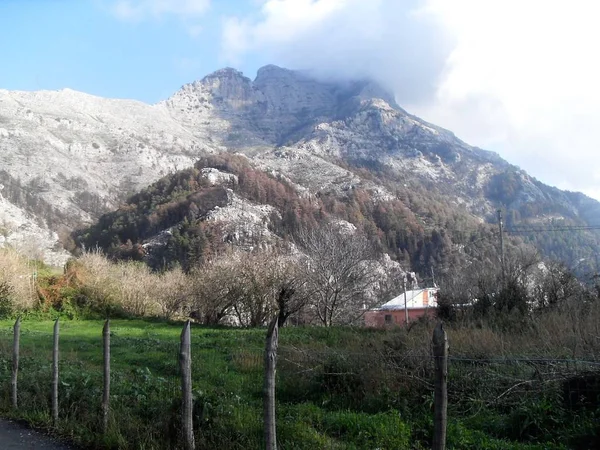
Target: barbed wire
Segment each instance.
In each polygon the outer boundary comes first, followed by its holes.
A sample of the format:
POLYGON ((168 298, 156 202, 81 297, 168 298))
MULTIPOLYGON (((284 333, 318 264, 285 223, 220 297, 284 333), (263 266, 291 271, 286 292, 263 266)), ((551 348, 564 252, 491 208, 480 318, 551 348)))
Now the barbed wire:
MULTIPOLYGON (((417 360, 431 360, 435 357, 430 353, 413 352, 409 350, 382 349, 378 351, 362 351, 350 350, 333 347, 318 348, 304 347, 287 344, 279 344, 279 354, 302 353, 313 357, 334 355, 339 356, 376 358, 374 357, 388 356, 397 358, 417 360)), ((496 357, 472 357, 460 355, 448 355, 448 361, 498 364, 513 363, 529 363, 546 364, 550 363, 571 364, 579 364, 600 367, 600 360, 592 359, 543 357, 537 356, 513 356, 509 355, 496 357)), ((264 346, 247 346, 237 349, 227 347, 234 347, 239 343, 244 343, 243 338, 238 341, 231 341, 225 346, 218 345, 208 346, 198 342, 198 336, 192 340, 192 349, 196 348, 203 354, 216 351, 234 357, 244 354, 248 356, 253 355, 262 356, 264 352, 264 346)), ((172 346, 174 352, 178 351, 179 342, 177 338, 169 339, 160 339, 156 337, 138 337, 120 336, 113 332, 113 340, 135 343, 153 342, 159 341, 162 346, 172 346)), ((23 335, 42 336, 52 337, 52 333, 38 330, 22 330, 23 335)), ((0 339, 12 338, 12 329, 2 328, 0 332, 0 339)), ((35 347, 51 347, 51 341, 46 344, 27 342, 27 346, 31 345, 35 347)), ((100 343, 100 333, 97 339, 100 343)))

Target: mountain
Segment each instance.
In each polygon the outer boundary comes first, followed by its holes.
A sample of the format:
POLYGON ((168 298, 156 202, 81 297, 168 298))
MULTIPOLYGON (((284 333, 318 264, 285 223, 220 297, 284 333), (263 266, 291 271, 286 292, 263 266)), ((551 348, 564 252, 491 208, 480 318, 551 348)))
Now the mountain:
MULTIPOLYGON (((360 226, 368 224, 396 257, 407 251, 406 261, 426 265, 422 255, 416 257, 419 238, 424 246, 434 232, 446 231, 449 246, 459 250, 479 224, 495 223, 497 208, 504 208, 508 226, 552 224, 585 226, 595 224, 600 215, 600 203, 579 193, 566 192, 547 186, 493 153, 465 144, 448 131, 413 116, 397 105, 392 95, 372 81, 328 82, 316 80, 304 73, 270 65, 260 69, 254 81, 233 69, 223 69, 185 86, 168 99, 154 105, 128 100, 105 99, 69 90, 53 92, 15 92, 0 90, 0 243, 13 245, 59 264, 69 255, 61 247, 72 247, 70 231, 95 223, 102 215, 128 203, 127 198, 161 178, 193 166, 200 158, 225 153, 244 154, 252 168, 284 181, 300 197, 324 205, 329 214, 346 216, 344 220, 360 226), (383 206, 404 219, 412 233, 385 230, 390 214, 378 212, 383 206), (415 244, 408 245, 413 231, 419 235, 415 244), (358 202, 357 191, 365 198, 358 202), (354 212, 362 213, 364 222, 354 212)), ((522 237, 549 255, 564 259, 568 265, 584 259, 592 265, 600 238, 594 230, 584 230, 566 234, 538 233, 522 237)), ((260 198, 226 194, 204 216, 238 205, 238 214, 222 215, 222 222, 230 221, 252 207, 267 231, 274 207, 279 215, 281 207, 260 203, 260 198)), ((240 176, 215 167, 196 167, 208 177, 240 176)))

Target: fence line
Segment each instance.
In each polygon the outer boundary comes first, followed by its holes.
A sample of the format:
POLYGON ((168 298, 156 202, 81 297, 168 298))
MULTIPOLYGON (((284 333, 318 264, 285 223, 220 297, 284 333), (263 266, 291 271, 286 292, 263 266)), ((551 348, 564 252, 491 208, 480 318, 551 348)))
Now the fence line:
MULTIPOLYGON (((447 386, 449 364, 455 374, 470 370, 477 365, 484 365, 484 380, 472 379, 473 383, 490 384, 487 404, 511 402, 523 392, 530 391, 531 387, 568 380, 575 374, 584 373, 586 366, 593 368, 600 366, 600 362, 573 359, 519 358, 470 358, 448 355, 448 337, 440 324, 435 330, 432 341, 433 354, 405 354, 344 351, 337 349, 306 350, 294 345, 279 345, 276 318, 268 328, 264 347, 245 346, 239 351, 228 350, 224 361, 233 365, 238 370, 250 373, 261 372, 261 378, 248 376, 248 385, 259 391, 260 381, 263 381, 263 435, 268 450, 277 449, 275 401, 276 383, 285 382, 287 377, 293 374, 309 374, 318 372, 323 376, 344 378, 355 374, 364 366, 379 364, 386 372, 423 383, 434 391, 434 405, 433 450, 445 449, 448 402, 458 404, 463 400, 456 397, 461 387, 447 386), (336 358, 347 359, 348 365, 324 367, 336 358), (424 372, 412 371, 413 367, 403 367, 417 361, 424 372), (277 362, 284 365, 276 371, 277 362)), ((194 402, 192 398, 192 373, 203 373, 209 369, 201 364, 208 357, 217 357, 203 352, 207 350, 219 350, 218 346, 207 348, 200 344, 192 357, 191 325, 189 321, 183 326, 178 350, 179 358, 179 371, 168 372, 172 378, 155 377, 151 379, 165 386, 157 395, 164 395, 165 400, 177 399, 182 395, 180 436, 188 449, 195 448, 194 428, 199 436, 202 432, 201 424, 204 412, 194 415, 194 402), (180 388, 176 387, 175 378, 180 379, 180 388)), ((104 433, 108 432, 111 376, 119 378, 119 369, 111 375, 111 348, 110 323, 107 319, 102 330, 104 386, 102 390, 101 415, 104 433)), ((67 396, 61 396, 61 410, 58 403, 59 333, 59 320, 54 322, 54 337, 52 351, 52 417, 55 422, 59 419, 59 412, 64 411, 67 396)), ((19 369, 21 322, 18 318, 13 327, 13 366, 11 383, 13 406, 17 408, 17 380, 19 369)), ((569 394, 573 402, 582 401, 575 394, 581 389, 573 384, 569 394)), ((142 382, 152 376, 141 368, 136 372, 142 382)), ((123 338, 127 342, 148 343, 149 339, 123 338)), ((216 372, 211 377, 227 376, 227 371, 216 372)), ((121 391, 114 396, 126 397, 121 391)), ((23 366, 27 365, 27 358, 23 357, 23 366)), ((41 332, 31 334, 48 335, 41 332)), ((134 385, 127 388, 135 389, 134 385)))
POLYGON ((264 391, 264 429, 266 448, 268 450, 277 450, 276 430, 275 397, 275 382, 276 366, 278 342, 278 316, 274 316, 268 328, 266 340, 264 359, 265 370, 264 391))
POLYGON ((439 323, 434 330, 432 339, 435 368, 434 409, 434 433, 432 446, 432 450, 445 450, 446 444, 447 410, 448 400, 447 386, 448 366, 448 340, 446 332, 443 328, 442 323, 439 323))
POLYGON ((55 425, 58 420, 59 415, 58 396, 59 370, 58 366, 59 352, 59 319, 57 318, 54 325, 53 340, 53 350, 52 373, 52 418, 55 425))
POLYGON ((18 395, 17 391, 18 387, 19 356, 20 342, 20 326, 21 320, 19 316, 16 321, 13 328, 13 348, 12 371, 11 385, 12 389, 12 404, 15 409, 18 408, 18 395))
POLYGON ((180 347, 179 360, 181 375, 182 403, 182 417, 184 444, 186 450, 194 450, 195 444, 193 429, 193 405, 192 382, 191 349, 191 339, 190 320, 188 320, 182 329, 180 340, 180 347))
POLYGON ((106 434, 108 430, 110 403, 110 377, 111 373, 110 360, 110 321, 107 319, 104 324, 102 333, 103 345, 103 392, 101 408, 102 410, 102 416, 103 432, 106 434))

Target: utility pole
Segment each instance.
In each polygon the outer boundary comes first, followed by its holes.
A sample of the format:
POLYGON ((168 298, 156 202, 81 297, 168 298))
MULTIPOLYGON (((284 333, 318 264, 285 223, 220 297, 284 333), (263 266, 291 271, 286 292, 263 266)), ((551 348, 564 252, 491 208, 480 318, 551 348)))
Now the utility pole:
POLYGON ((403 278, 404 297, 404 301, 405 319, 405 325, 408 326, 409 321, 407 305, 406 286, 406 282, 407 280, 405 275, 403 278))
POLYGON ((437 287, 436 283, 435 282, 435 276, 433 266, 430 267, 432 278, 432 285, 433 287, 437 287))
POLYGON ((504 239, 503 236, 503 227, 502 210, 498 208, 497 212, 498 216, 499 233, 500 241, 500 245, 502 276, 502 280, 503 286, 505 283, 506 276, 505 263, 504 239))

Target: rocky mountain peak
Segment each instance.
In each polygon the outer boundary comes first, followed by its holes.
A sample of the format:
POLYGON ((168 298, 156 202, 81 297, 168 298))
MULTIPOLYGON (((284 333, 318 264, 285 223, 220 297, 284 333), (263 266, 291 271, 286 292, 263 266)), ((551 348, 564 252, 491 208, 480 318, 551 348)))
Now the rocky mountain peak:
POLYGON ((258 69, 256 78, 255 78, 254 82, 259 85, 264 84, 272 80, 285 78, 292 79, 302 77, 300 72, 284 68, 271 64, 269 64, 258 69))
POLYGON ((255 93, 252 87, 252 81, 241 72, 231 68, 226 68, 217 71, 203 78, 200 83, 204 91, 208 91, 211 95, 214 103, 221 103, 225 108, 239 109, 250 104, 255 102, 255 93))
POLYGON ((392 94, 376 82, 368 80, 353 82, 325 81, 317 79, 304 72, 282 68, 275 65, 268 65, 258 69, 256 78, 252 81, 241 72, 231 68, 220 69, 193 83, 185 86, 169 100, 171 108, 188 115, 188 120, 194 122, 199 110, 209 109, 219 117, 225 116, 243 122, 244 129, 250 122, 267 134, 267 141, 274 140, 273 132, 279 136, 299 127, 324 120, 328 121, 343 115, 353 114, 359 108, 370 103, 375 107, 380 104, 386 109, 395 109, 403 112, 396 103, 392 94))
MULTIPOLYGON (((170 98, 155 105, 129 100, 105 99, 70 90, 30 92, 0 91, 0 211, 0 233, 5 239, 0 245, 20 245, 34 237, 47 252, 54 252, 58 231, 64 232, 82 223, 90 223, 104 212, 113 208, 128 194, 148 185, 160 177, 192 165, 201 155, 229 150, 246 154, 259 167, 282 176, 308 196, 322 192, 345 192, 367 182, 347 168, 354 165, 393 174, 401 189, 423 186, 484 220, 493 218, 499 203, 537 220, 536 212, 573 219, 596 220, 600 215, 598 203, 567 195, 536 182, 511 175, 515 169, 497 155, 470 146, 456 138, 452 133, 409 114, 397 105, 392 94, 383 86, 371 80, 346 81, 316 79, 308 73, 269 65, 259 69, 254 81, 232 68, 222 69, 184 86, 170 98)), ((377 198, 387 198, 392 194, 371 182, 369 189, 381 191, 377 198)))
POLYGON ((247 79, 242 72, 236 69, 229 67, 224 67, 226 68, 219 69, 205 76, 202 81, 210 79, 219 79, 236 78, 247 79))

